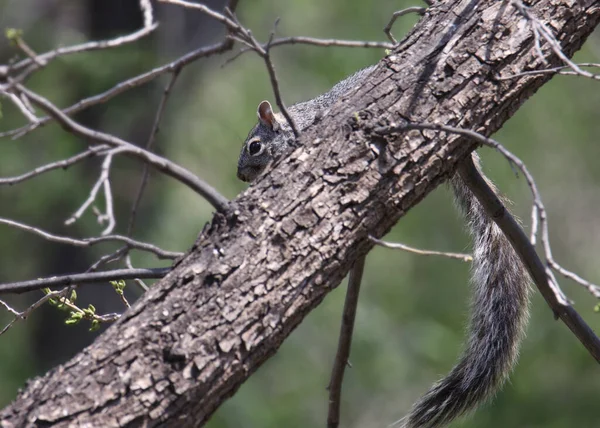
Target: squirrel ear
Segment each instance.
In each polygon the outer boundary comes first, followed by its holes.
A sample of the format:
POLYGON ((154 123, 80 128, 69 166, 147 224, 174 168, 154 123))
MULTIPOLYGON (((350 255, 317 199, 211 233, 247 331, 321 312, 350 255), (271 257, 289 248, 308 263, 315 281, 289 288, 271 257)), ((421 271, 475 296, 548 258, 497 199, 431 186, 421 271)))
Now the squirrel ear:
POLYGON ((278 131, 280 127, 278 123, 272 110, 271 104, 267 101, 262 101, 259 105, 257 110, 257 114, 260 121, 262 123, 270 128, 274 131, 278 131))

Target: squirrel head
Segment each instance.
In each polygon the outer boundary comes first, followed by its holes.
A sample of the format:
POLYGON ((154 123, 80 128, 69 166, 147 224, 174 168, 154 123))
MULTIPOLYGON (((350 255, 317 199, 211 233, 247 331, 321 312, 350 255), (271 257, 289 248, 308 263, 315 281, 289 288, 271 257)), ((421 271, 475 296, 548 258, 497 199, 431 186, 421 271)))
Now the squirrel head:
POLYGON ((272 109, 271 104, 267 101, 263 101, 258 105, 257 114, 259 119, 258 123, 249 133, 244 143, 239 157, 237 171, 237 177, 243 181, 250 182, 254 180, 261 175, 269 164, 289 147, 294 139, 293 133, 283 115, 274 113, 272 109))

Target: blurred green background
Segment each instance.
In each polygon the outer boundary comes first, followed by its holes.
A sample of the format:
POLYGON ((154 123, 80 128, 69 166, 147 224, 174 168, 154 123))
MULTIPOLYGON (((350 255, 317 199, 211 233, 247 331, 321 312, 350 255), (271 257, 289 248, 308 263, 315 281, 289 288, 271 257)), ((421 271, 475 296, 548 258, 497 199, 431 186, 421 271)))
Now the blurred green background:
MULTIPOLYGON (((468 265, 458 261, 426 257, 377 248, 368 257, 351 356, 352 368, 347 371, 343 390, 342 417, 343 427, 383 427, 402 417, 420 394, 451 368, 461 348, 468 309, 468 265)), ((548 210, 554 255, 564 266, 600 283, 600 167, 600 83, 577 77, 558 76, 543 87, 495 137, 524 160, 535 176, 548 210)), ((174 89, 155 147, 158 152, 195 172, 231 199, 246 188, 235 176, 237 156, 245 135, 254 123, 256 107, 261 100, 274 98, 262 60, 249 52, 225 66, 230 53, 186 66, 174 89)), ((555 321, 538 292, 534 293, 530 325, 517 369, 495 401, 453 427, 600 427, 600 377, 596 363, 562 323, 555 321)), ((329 374, 335 352, 345 288, 343 284, 312 312, 275 355, 220 408, 207 425, 212 428, 237 427, 308 427, 325 425, 329 374)), ((172 6, 155 5, 160 27, 150 38, 116 49, 63 57, 32 77, 28 85, 64 107, 221 37, 223 28, 199 14, 172 6)), ((141 27, 141 17, 135 0, 3 0, 0 4, 0 28, 22 28, 25 40, 38 52, 91 39, 109 38, 141 27)), ((241 0, 238 15, 260 40, 265 40, 279 16, 278 34, 348 39, 385 40, 382 31, 393 11, 416 4, 409 1, 307 0, 299 1, 241 0)), ((90 211, 72 227, 62 224, 84 201, 99 173, 100 162, 92 160, 65 170, 54 171, 13 187, 0 187, 0 217, 20 220, 56 233, 82 237, 98 235, 103 228, 90 211)), ((64 314, 51 307, 42 307, 0 338, 0 405, 9 404, 25 381, 72 357, 100 333, 89 333, 86 325, 64 326, 64 314)), ((211 215, 212 207, 177 181, 152 173, 134 235, 170 250, 186 251, 211 215)), ((385 54, 382 50, 289 46, 274 49, 274 59, 287 105, 318 95, 352 72, 377 61, 385 54)), ((117 245, 84 250, 51 243, 0 224, 0 283, 81 271, 117 245)), ((429 249, 468 252, 469 242, 446 186, 442 186, 399 222, 387 239, 429 249)), ((82 123, 142 145, 146 143, 166 76, 75 116, 82 123)), ((0 177, 12 176, 83 150, 86 143, 53 124, 17 140, 0 139, 0 177)), ((528 225, 531 198, 523 178, 515 175, 502 157, 487 148, 482 150, 485 169, 515 203, 514 210, 528 225)), ((111 176, 118 220, 117 232, 124 233, 141 172, 141 164, 129 159, 117 159, 111 176)), ((124 310, 109 284, 84 287, 79 293, 82 305, 92 302, 101 313, 124 310)), ((600 315, 593 312, 596 300, 580 286, 561 278, 562 286, 587 322, 600 333, 600 315)), ((5 100, 1 100, 0 132, 23 125, 25 119, 5 100)), ((581 62, 600 62, 600 35, 597 31, 575 58, 581 62)), ((19 58, 19 52, 2 37, 0 41, 0 64, 19 58)), ((417 20, 413 15, 398 20, 394 32, 399 40, 417 20)), ((152 256, 134 253, 134 266, 164 266, 152 256)), ((6 298, 13 306, 23 309, 42 294, 6 298)), ((127 285, 128 297, 133 300, 139 293, 134 284, 127 285)), ((0 308, 2 326, 12 318, 0 308)), ((221 0, 206 3, 219 10, 221 0)))

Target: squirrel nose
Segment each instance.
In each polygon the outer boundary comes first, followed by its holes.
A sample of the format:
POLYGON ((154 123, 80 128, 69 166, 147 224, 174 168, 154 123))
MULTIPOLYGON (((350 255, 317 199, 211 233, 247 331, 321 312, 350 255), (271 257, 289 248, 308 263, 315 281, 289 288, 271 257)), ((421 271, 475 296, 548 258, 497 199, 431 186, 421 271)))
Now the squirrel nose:
POLYGON ((237 173, 237 178, 245 182, 249 181, 247 177, 244 173, 242 169, 238 168, 237 173))

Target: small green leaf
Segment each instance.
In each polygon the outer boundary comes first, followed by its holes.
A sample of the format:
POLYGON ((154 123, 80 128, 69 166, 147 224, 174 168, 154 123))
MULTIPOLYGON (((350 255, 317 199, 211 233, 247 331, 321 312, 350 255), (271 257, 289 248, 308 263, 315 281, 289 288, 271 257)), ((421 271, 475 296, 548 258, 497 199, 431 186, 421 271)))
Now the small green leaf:
POLYGON ((92 332, 98 330, 100 327, 100 322, 96 319, 95 319, 91 321, 91 325, 89 331, 92 332))
POLYGON ((16 40, 22 37, 23 31, 19 29, 13 28, 7 28, 5 31, 5 35, 8 40, 14 43, 16 42, 16 40))
POLYGON ((593 310, 595 311, 593 312, 599 313, 600 311, 600 303, 595 305, 593 310))
POLYGON ((72 290, 71 292, 70 299, 68 299, 72 302, 70 303, 75 303, 76 299, 77 299, 77 295, 76 290, 72 290))
POLYGON ((122 295, 123 295, 123 291, 126 285, 126 282, 123 280, 119 280, 117 281, 110 281, 111 284, 117 293, 117 294, 122 295))
POLYGON ((69 318, 66 319, 65 322, 66 325, 73 325, 77 324, 81 321, 82 317, 83 314, 80 312, 71 312, 69 318))

